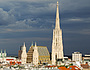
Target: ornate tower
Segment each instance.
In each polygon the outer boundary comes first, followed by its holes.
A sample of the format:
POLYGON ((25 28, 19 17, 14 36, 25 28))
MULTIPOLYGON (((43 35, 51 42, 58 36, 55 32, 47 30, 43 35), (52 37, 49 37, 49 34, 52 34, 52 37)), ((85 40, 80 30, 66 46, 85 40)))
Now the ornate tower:
POLYGON ((59 18, 59 14, 58 1, 57 2, 57 6, 56 19, 55 29, 53 29, 53 35, 52 48, 52 63, 53 65, 57 64, 57 60, 59 60, 63 59, 63 49, 62 36, 62 29, 61 31, 60 26, 59 22, 60 24, 59 18))
POLYGON ((29 63, 33 62, 33 49, 34 51, 33 46, 33 41, 31 46, 32 47, 30 47, 28 52, 27 55, 27 63, 29 63))
MULTIPOLYGON (((34 65, 38 65, 39 61, 38 63, 39 60, 38 59, 39 54, 38 53, 38 48, 36 44, 36 41, 35 44, 33 55, 33 63, 34 65)), ((41 53, 42 53, 42 52, 41 51, 41 53)))
POLYGON ((22 48, 22 52, 21 57, 22 64, 25 64, 26 63, 27 55, 26 51, 25 42, 24 43, 24 44, 22 48))

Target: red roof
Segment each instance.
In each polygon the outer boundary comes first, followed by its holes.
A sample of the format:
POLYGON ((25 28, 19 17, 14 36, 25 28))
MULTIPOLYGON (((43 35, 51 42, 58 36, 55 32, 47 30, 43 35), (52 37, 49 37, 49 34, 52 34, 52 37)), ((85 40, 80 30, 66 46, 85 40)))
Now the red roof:
POLYGON ((67 69, 74 70, 78 70, 76 69, 81 70, 81 69, 76 66, 71 66, 67 69))
POLYGON ((5 59, 9 61, 11 60, 15 60, 13 59, 5 59))
POLYGON ((60 67, 57 69, 62 70, 70 70, 65 67, 60 67))

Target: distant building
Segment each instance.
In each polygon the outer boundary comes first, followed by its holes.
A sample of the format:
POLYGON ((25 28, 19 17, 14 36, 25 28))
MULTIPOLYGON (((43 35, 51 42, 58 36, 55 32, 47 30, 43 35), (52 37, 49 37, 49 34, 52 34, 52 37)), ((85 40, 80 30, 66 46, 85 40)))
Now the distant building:
POLYGON ((3 54, 2 50, 1 48, 0 58, 0 62, 2 62, 6 60, 6 56, 7 56, 6 50, 5 49, 3 54))
POLYGON ((4 62, 11 64, 9 65, 21 64, 21 61, 19 61, 14 57, 6 57, 6 60, 4 62))
POLYGON ((0 58, 6 58, 6 54, 7 56, 6 51, 5 49, 3 54, 2 50, 1 48, 0 58))
POLYGON ((22 50, 19 50, 18 53, 18 59, 21 60, 21 58, 22 50))
POLYGON ((27 55, 26 51, 25 42, 22 48, 21 60, 22 64, 25 64, 26 63, 27 55))
POLYGON ((10 63, 8 62, 13 61, 17 59, 14 57, 7 57, 5 58, 0 58, 0 62, 7 62, 10 63))
POLYGON ((79 52, 76 52, 72 53, 72 61, 77 61, 81 62, 82 60, 82 54, 79 52))
MULTIPOLYGON (((90 63, 90 54, 86 54, 83 58, 84 63, 86 63, 90 63)), ((89 65, 90 65, 90 64, 89 64, 89 65)))
POLYGON ((81 64, 81 66, 83 69, 84 70, 90 70, 90 66, 87 64, 81 64))
POLYGON ((64 57, 64 61, 68 61, 68 57, 64 57))
POLYGON ((20 50, 18 52, 18 59, 21 60, 22 48, 24 46, 20 46, 20 50))

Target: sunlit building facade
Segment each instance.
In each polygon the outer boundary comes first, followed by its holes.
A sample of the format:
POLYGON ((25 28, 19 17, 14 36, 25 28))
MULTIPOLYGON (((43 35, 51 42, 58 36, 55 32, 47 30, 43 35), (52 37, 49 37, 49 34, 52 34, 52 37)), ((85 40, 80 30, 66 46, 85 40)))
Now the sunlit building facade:
POLYGON ((76 52, 72 53, 72 61, 77 61, 81 62, 82 60, 82 54, 79 52, 76 52))

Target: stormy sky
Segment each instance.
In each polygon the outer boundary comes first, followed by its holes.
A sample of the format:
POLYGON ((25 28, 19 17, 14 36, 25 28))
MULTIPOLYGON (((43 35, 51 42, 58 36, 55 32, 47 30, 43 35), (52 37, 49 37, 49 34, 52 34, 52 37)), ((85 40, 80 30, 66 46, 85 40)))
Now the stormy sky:
MULTIPOLYGON (((56 6, 57 0, 0 0, 0 49, 4 50, 5 48, 9 55, 18 55, 18 50, 19 50, 21 45, 23 45, 23 42, 26 42, 27 51, 28 51, 30 46, 32 42, 37 42, 37 45, 40 46, 47 46, 49 51, 51 52, 52 48, 52 32, 54 28, 55 24, 56 8, 56 6)), ((58 0, 59 4, 60 22, 61 28, 63 31, 63 38, 64 50, 64 54, 72 55, 70 54, 73 52, 78 51, 84 54, 89 53, 90 53, 90 0, 58 0)))

